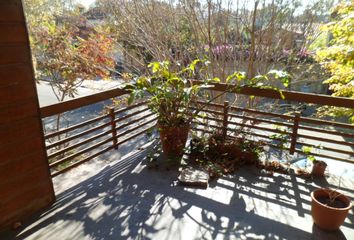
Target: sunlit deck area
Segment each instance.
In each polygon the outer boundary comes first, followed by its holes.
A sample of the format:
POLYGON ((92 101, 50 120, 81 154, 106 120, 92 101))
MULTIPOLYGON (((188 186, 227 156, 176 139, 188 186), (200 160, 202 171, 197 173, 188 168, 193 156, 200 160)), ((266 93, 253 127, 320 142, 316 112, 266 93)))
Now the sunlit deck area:
MULTIPOLYGON (((314 3, 316 9, 304 8, 303 20, 293 14, 302 7, 287 8, 290 3, 276 1, 257 10, 259 0, 255 2, 254 11, 237 9, 227 12, 210 1, 130 1, 97 1, 99 5, 113 3, 106 6, 112 16, 105 15, 103 11, 84 12, 84 8, 72 5, 75 1, 43 1, 1 0, 0 8, 0 240, 72 240, 147 239, 158 240, 223 239, 354 240, 354 212, 351 208, 354 197, 354 137, 352 84, 350 58, 351 45, 342 49, 343 41, 337 34, 329 34, 334 28, 332 18, 347 31, 346 12, 352 11, 353 5, 341 6, 328 16, 331 26, 316 45, 308 24, 310 13, 324 22, 322 7, 314 3), (206 189, 182 186, 178 177, 184 167, 203 173, 206 189), (310 45, 319 51, 325 46, 330 55, 340 56, 334 72, 326 66, 332 57, 322 53, 316 57, 308 51, 310 45), (85 80, 103 88, 79 90, 85 80), (321 224, 322 219, 346 220, 338 223, 321 224), (292 26, 292 32, 279 28, 281 24, 292 26), (302 37, 293 30, 300 29, 300 24, 304 25, 302 37), (36 87, 38 81, 48 81, 48 85, 36 87), (98 21, 92 15, 100 15, 103 21, 98 21), (38 98, 38 92, 44 94, 45 100, 38 98), (138 8, 140 16, 136 14, 132 5, 138 8), (109 88, 105 83, 107 78, 111 80, 109 88), (95 26, 87 27, 90 19, 95 26), (314 171, 317 166, 323 171, 314 171)), ((320 24, 313 20, 317 28, 320 24)))
MULTIPOLYGON (((207 104, 205 120, 191 127, 199 134, 211 134, 218 129, 230 137, 235 137, 237 130, 234 125, 251 129, 247 133, 249 138, 256 141, 266 138, 265 155, 263 160, 285 162, 303 168, 306 157, 302 150, 302 146, 311 146, 319 150, 312 153, 319 160, 325 160, 328 166, 325 178, 300 178, 295 173, 285 174, 260 169, 255 166, 242 166, 234 173, 210 182, 208 189, 200 189, 184 187, 178 184, 178 169, 166 171, 163 158, 159 158, 160 164, 159 169, 150 169, 148 163, 149 155, 157 149, 156 115, 150 112, 145 101, 103 111, 106 101, 111 98, 126 95, 126 91, 119 88, 41 108, 40 110, 44 125, 51 124, 53 115, 65 113, 75 120, 70 125, 44 133, 45 147, 49 159, 47 163, 54 186, 56 200, 49 208, 27 218, 21 218, 12 225, 13 230, 8 230, 0 235, 0 239, 34 239, 38 240, 65 239, 232 239, 354 239, 354 217, 352 209, 339 231, 325 232, 314 225, 311 214, 311 202, 310 193, 317 188, 325 187, 338 190, 352 199, 354 198, 354 171, 352 158, 353 136, 353 126, 348 124, 305 117, 296 113, 292 116, 264 111, 214 103, 207 104), (273 133, 283 133, 275 125, 285 126, 288 130, 284 132, 286 142, 282 147, 271 137, 273 133), (56 149, 61 144, 63 148, 56 149)), ((351 100, 346 100, 342 103, 326 96, 313 96, 309 94, 283 92, 291 99, 313 102, 330 101, 328 104, 344 105, 351 100)), ((259 96, 280 97, 275 93, 267 91, 259 96)), ((219 85, 216 91, 224 86, 219 85)))
MULTIPOLYGON (((54 184, 57 195, 57 200, 52 207, 23 223, 21 230, 7 232, 1 239, 98 239, 287 239, 354 239, 354 216, 352 210, 341 228, 335 232, 325 232, 317 228, 313 223, 310 211, 310 192, 318 186, 336 188, 341 176, 331 175, 321 180, 305 180, 294 175, 276 174, 271 176, 254 167, 245 167, 238 170, 235 175, 227 176, 211 182, 209 188, 205 190, 179 186, 177 182, 177 171, 161 169, 147 169, 145 157, 151 146, 147 145, 121 158, 113 152, 103 155, 97 160, 82 165, 55 178, 54 184)), ((340 190, 353 198, 354 192, 353 171, 346 171, 346 176, 341 178, 340 190)), ((347 164, 337 165, 336 173, 341 168, 345 169, 347 164)))

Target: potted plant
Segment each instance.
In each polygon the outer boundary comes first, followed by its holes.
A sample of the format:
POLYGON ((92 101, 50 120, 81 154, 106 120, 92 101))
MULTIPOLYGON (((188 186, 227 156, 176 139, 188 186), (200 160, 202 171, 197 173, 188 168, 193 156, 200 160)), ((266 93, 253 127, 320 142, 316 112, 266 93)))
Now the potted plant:
POLYGON ((348 214, 348 213, 352 206, 351 200, 349 198, 335 190, 325 189, 317 189, 311 193, 311 211, 313 219, 316 225, 322 229, 332 231, 338 229, 343 223, 348 214))
POLYGON ((327 165, 327 163, 323 161, 319 160, 318 160, 311 154, 312 152, 312 147, 303 147, 302 149, 303 153, 307 155, 307 160, 309 160, 312 162, 312 166, 311 175, 317 177, 324 177, 325 172, 327 165))
POLYGON ((192 120, 196 117, 197 113, 192 108, 193 102, 197 97, 201 89, 207 88, 210 81, 206 80, 194 85, 190 79, 196 74, 197 64, 202 62, 199 60, 194 60, 190 65, 177 71, 173 71, 168 61, 160 62, 153 62, 147 66, 152 70, 149 75, 137 78, 135 84, 128 84, 127 89, 131 90, 129 101, 130 104, 136 98, 149 97, 149 101, 148 105, 152 112, 156 113, 157 117, 157 124, 164 154, 170 159, 179 159, 182 155, 187 140, 188 134, 192 120))
POLYGON ((324 174, 327 166, 326 162, 314 159, 312 162, 313 164, 312 168, 311 175, 318 177, 324 177, 324 174))

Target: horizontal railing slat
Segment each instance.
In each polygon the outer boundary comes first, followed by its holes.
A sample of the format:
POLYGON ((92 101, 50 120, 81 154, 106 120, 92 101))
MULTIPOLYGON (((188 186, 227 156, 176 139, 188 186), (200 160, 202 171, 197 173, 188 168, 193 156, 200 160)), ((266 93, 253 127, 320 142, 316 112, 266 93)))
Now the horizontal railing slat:
POLYGON ((137 133, 134 134, 130 136, 119 141, 118 140, 118 145, 120 145, 140 135, 145 133, 155 125, 151 125, 153 126, 147 127, 137 133))
POLYGON ((56 171, 50 175, 53 177, 58 176, 58 175, 63 173, 67 171, 84 163, 104 153, 105 153, 110 150, 114 148, 114 146, 108 146, 102 150, 82 160, 76 162, 68 166, 63 169, 56 171))
POLYGON ((95 127, 89 129, 81 132, 77 134, 67 137, 63 139, 50 144, 45 147, 48 149, 49 149, 65 143, 73 140, 77 138, 88 134, 96 131, 103 128, 110 126, 110 124, 112 123, 108 122, 106 123, 105 123, 95 127))
POLYGON ((300 124, 299 127, 299 129, 302 129, 315 132, 324 133, 335 135, 338 135, 343 137, 354 138, 354 134, 347 133, 341 132, 343 131, 338 131, 323 129, 316 128, 311 126, 305 126, 300 124))
POLYGON ((149 110, 149 108, 145 108, 140 110, 139 110, 132 113, 130 113, 124 116, 120 117, 116 119, 115 120, 116 124, 117 123, 124 120, 137 115, 147 111, 149 110))
MULTIPOLYGON (((316 153, 311 153, 311 155, 315 156, 322 157, 330 159, 333 159, 339 161, 350 163, 354 164, 354 160, 351 160, 337 157, 329 155, 322 154, 316 153)), ((303 154, 303 151, 300 149, 295 149, 295 152, 303 154)))
POLYGON ((77 157, 98 147, 107 143, 112 142, 113 138, 114 137, 110 137, 110 138, 104 140, 91 146, 81 150, 75 153, 61 159, 56 161, 49 164, 50 168, 52 168, 57 166, 60 164, 64 163, 77 157))
MULTIPOLYGON (((148 118, 154 115, 155 115, 155 113, 152 113, 145 115, 140 118, 129 121, 127 123, 119 125, 116 129, 116 130, 120 130, 133 124, 148 118)), ((155 119, 156 121, 156 118, 155 119)))
POLYGON ((258 122, 268 123, 276 125, 280 125, 288 127, 292 127, 293 125, 294 124, 272 120, 265 119, 261 118, 250 117, 242 115, 240 115, 229 113, 228 116, 232 117, 239 118, 251 121, 258 122))
POLYGON ((218 126, 216 125, 203 123, 201 122, 194 121, 191 123, 195 124, 200 125, 207 127, 219 129, 223 129, 223 127, 222 126, 218 126))
POLYGON ((261 130, 269 132, 279 133, 281 134, 292 135, 292 133, 287 131, 283 131, 276 129, 269 128, 263 127, 258 126, 254 125, 247 124, 241 123, 236 122, 228 121, 228 124, 237 125, 242 127, 246 127, 248 128, 261 130))
POLYGON ((302 142, 299 142, 298 140, 297 144, 306 146, 311 147, 318 149, 327 151, 336 152, 349 155, 349 156, 353 156, 354 158, 354 153, 353 151, 349 151, 338 149, 332 148, 325 146, 321 146, 319 147, 315 145, 302 142))
POLYGON ((42 118, 48 117, 54 115, 59 114, 85 106, 110 99, 116 97, 122 96, 122 95, 130 93, 130 91, 123 89, 116 88, 116 89, 109 90, 94 94, 87 96, 77 98, 63 102, 57 103, 49 106, 41 107, 40 110, 40 114, 42 118))
POLYGON ((147 103, 149 102, 147 101, 141 101, 143 102, 134 103, 136 104, 129 105, 123 108, 115 110, 114 113, 115 115, 116 113, 116 115, 132 109, 139 107, 146 104, 147 103))
MULTIPOLYGON (((223 112, 212 110, 208 109, 204 109, 201 111, 199 112, 205 112, 218 115, 223 115, 223 112)), ((193 110, 200 110, 198 108, 192 107, 190 108, 193 110)))
MULTIPOLYGON (((265 89, 254 87, 235 87, 234 85, 230 85, 221 83, 213 83, 213 87, 209 88, 210 90, 231 92, 234 93, 253 96, 270 98, 277 99, 283 99, 283 95, 287 101, 296 101, 324 105, 349 108, 354 108, 354 99, 349 98, 329 96, 320 94, 307 93, 291 91, 281 90, 281 94, 279 91, 272 89, 265 89)), ((194 81, 195 84, 201 83, 201 81, 194 81)))
POLYGON ((216 121, 214 122, 222 123, 223 121, 223 119, 220 119, 212 117, 207 115, 208 116, 204 116, 198 115, 198 119, 197 117, 198 121, 200 118, 200 121, 205 120, 216 121))
POLYGON ((153 122, 157 120, 157 118, 154 118, 141 124, 137 126, 130 128, 127 130, 123 132, 119 133, 118 132, 118 137, 121 137, 128 134, 129 133, 134 131, 140 128, 141 127, 153 122))
POLYGON ((327 138, 319 137, 312 136, 303 134, 298 134, 298 138, 308 139, 312 140, 316 140, 322 142, 334 143, 334 144, 350 146, 354 147, 354 142, 350 142, 335 140, 327 138))
POLYGON ((287 120, 291 120, 292 118, 291 116, 282 114, 266 112, 258 110, 252 109, 243 108, 231 106, 230 109, 235 111, 239 111, 251 113, 259 115, 265 115, 270 116, 287 120))
POLYGON ((300 117, 300 121, 310 123, 316 124, 327 125, 335 126, 345 128, 354 129, 354 125, 344 123, 340 123, 332 121, 328 121, 324 120, 314 119, 306 117, 300 117))
POLYGON ((112 133, 112 129, 109 130, 104 132, 96 135, 85 140, 69 146, 65 148, 50 154, 48 157, 49 159, 64 153, 78 147, 83 146, 83 145, 88 143, 105 136, 111 133, 112 133))
POLYGON ((109 117, 107 115, 103 115, 89 120, 66 128, 58 130, 58 131, 50 133, 45 135, 45 139, 48 139, 64 133, 74 130, 78 128, 86 126, 91 124, 102 120, 109 117))

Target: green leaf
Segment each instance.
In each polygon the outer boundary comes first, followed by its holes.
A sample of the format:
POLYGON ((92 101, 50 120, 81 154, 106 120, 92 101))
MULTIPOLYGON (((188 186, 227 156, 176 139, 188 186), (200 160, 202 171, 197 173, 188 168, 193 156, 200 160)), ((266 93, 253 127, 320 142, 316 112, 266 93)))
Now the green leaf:
POLYGON ((207 116, 205 112, 203 112, 199 114, 199 117, 204 118, 207 116))
POLYGON ((122 88, 128 90, 133 90, 137 87, 133 84, 131 83, 128 83, 124 84, 122 88))
POLYGON ((128 105, 130 105, 134 102, 135 98, 135 94, 133 93, 132 92, 129 96, 128 101, 128 105))
POLYGON ((310 154, 311 154, 313 148, 312 147, 308 147, 304 146, 302 148, 303 153, 307 155, 310 154))
POLYGON ((246 78, 246 74, 245 72, 241 72, 237 71, 227 77, 226 79, 226 83, 230 83, 231 81, 235 80, 239 81, 247 79, 246 78))
POLYGON ((213 82, 220 83, 221 82, 220 78, 216 77, 215 76, 212 80, 213 82))
POLYGON ((282 100, 283 99, 284 101, 285 97, 285 96, 281 90, 278 90, 279 93, 282 100))
POLYGON ((196 71, 195 70, 196 65, 200 62, 202 61, 199 59, 195 59, 190 65, 189 67, 192 72, 196 71))
POLYGON ((153 73, 157 73, 155 72, 159 71, 161 64, 158 62, 153 62, 149 64, 148 67, 151 68, 152 72, 153 73))
POLYGON ((317 159, 312 155, 310 155, 306 158, 311 161, 315 161, 317 159))
POLYGON ((139 88, 142 88, 146 86, 147 82, 147 77, 141 77, 139 78, 138 78, 136 82, 136 86, 139 88))

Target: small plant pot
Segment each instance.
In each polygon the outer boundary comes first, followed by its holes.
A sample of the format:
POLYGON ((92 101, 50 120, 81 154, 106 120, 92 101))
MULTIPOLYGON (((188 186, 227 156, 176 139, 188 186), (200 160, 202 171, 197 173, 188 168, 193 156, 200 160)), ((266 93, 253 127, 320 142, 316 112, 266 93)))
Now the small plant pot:
POLYGON ((313 163, 311 174, 312 175, 318 177, 324 177, 324 175, 327 165, 325 162, 321 161, 315 160, 313 163))
POLYGON ((160 133, 160 137, 163 151, 166 157, 171 158, 178 158, 182 157, 183 153, 183 150, 186 144, 190 127, 188 124, 180 126, 172 127, 163 126, 159 124, 158 123, 158 128, 160 133))
POLYGON ((318 227, 324 230, 333 231, 338 229, 343 223, 348 214, 348 213, 352 206, 351 200, 344 195, 336 191, 328 189, 317 189, 311 193, 311 211, 314 222, 318 227), (335 194, 332 196, 337 196, 330 207, 328 203, 331 194, 335 194))

